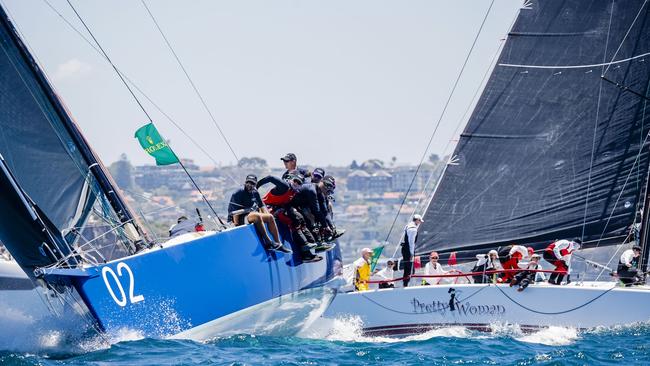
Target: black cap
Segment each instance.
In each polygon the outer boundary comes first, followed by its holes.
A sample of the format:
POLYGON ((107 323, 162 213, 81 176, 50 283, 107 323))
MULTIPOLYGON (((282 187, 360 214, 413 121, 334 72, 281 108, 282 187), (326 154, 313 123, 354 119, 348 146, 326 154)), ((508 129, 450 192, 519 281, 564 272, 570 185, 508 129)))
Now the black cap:
POLYGON ((285 162, 291 161, 294 161, 298 159, 294 153, 288 153, 283 157, 280 159, 285 162))
POLYGON ((325 172, 324 169, 320 168, 315 168, 313 172, 312 171, 312 176, 315 175, 317 175, 321 177, 321 178, 325 176, 325 172))
POLYGON ((328 175, 323 177, 322 182, 327 188, 334 189, 336 186, 334 177, 330 175, 328 175))
POLYGON ((246 176, 245 183, 252 182, 250 183, 257 184, 257 179, 256 175, 252 174, 250 174, 246 176))
POLYGON ((297 170, 293 170, 289 172, 289 179, 292 181, 299 181, 301 185, 302 184, 304 183, 304 176, 297 170))
POLYGON ((632 247, 633 250, 642 251, 642 248, 640 246, 636 245, 632 247))

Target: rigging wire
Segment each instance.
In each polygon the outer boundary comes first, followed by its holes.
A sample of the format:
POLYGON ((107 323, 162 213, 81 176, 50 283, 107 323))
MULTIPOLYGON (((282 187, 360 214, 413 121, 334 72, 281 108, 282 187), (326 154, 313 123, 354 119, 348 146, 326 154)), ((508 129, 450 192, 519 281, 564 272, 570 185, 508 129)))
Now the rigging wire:
POLYGON ((173 55, 178 64, 200 101, 215 126, 237 162, 239 162, 239 159, 221 127, 216 120, 212 112, 208 106, 204 98, 198 89, 170 42, 161 28, 158 22, 152 13, 144 0, 140 0, 169 49, 173 55))
MULTIPOLYGON (((111 65, 115 72, 123 83, 148 119, 150 123, 154 124, 152 119, 131 88, 112 61, 101 45, 71 2, 70 0, 66 0, 69 5, 86 30, 99 48, 106 59, 111 65)), ((188 171, 180 159, 177 156, 178 163, 186 174, 209 208, 213 213, 223 228, 226 228, 225 224, 200 188, 188 171)))
MULTIPOLYGON (((458 136, 460 129, 478 98, 492 69, 493 69, 499 55, 505 43, 505 37, 497 48, 484 74, 473 95, 471 100, 466 109, 462 117, 458 121, 456 127, 452 136, 458 136)), ((434 169, 429 176, 422 191, 423 196, 419 198, 415 206, 415 211, 424 211, 425 213, 431 201, 433 194, 429 195, 426 195, 429 186, 434 180, 433 178, 438 169, 434 169), (424 209, 422 210, 420 206, 424 197, 429 197, 428 201, 424 209)), ((451 161, 444 162, 445 166, 435 182, 436 183, 433 189, 434 192, 441 181, 447 166, 451 161)), ((443 151, 443 157, 445 156, 452 144, 453 139, 449 139, 443 151)), ((399 249, 398 245, 391 258, 395 258, 399 249)), ((449 159, 453 159, 453 155, 452 157, 449 159)))
MULTIPOLYGON (((124 73, 121 69, 117 68, 118 71, 135 90, 139 93, 160 113, 190 141, 195 146, 209 159, 210 159, 215 166, 219 165, 215 158, 178 123, 141 89, 129 76, 124 73)), ((106 61, 108 61, 97 46, 96 46, 59 11, 47 0, 42 1, 65 23, 106 61)), ((235 183, 240 184, 230 173, 226 171, 226 175, 235 183)))
POLYGON ((639 17, 641 13, 648 1, 649 0, 645 0, 641 6, 637 14, 632 23, 628 29, 625 35, 621 41, 616 51, 612 57, 610 61, 610 65, 608 65, 601 76, 605 76, 611 66, 611 62, 615 59, 626 40, 631 31, 639 17))
POLYGON ((620 200, 626 187, 630 177, 634 171, 634 168, 639 162, 640 157, 644 147, 648 141, 650 137, 650 131, 646 136, 641 145, 634 161, 626 178, 624 182, 620 192, 615 202, 611 212, 606 222, 602 232, 594 248, 598 247, 606 231, 610 221, 613 216, 618 203, 620 200))
MULTIPOLYGON (((639 159, 644 147, 650 136, 650 131, 640 144, 639 150, 622 187, 604 227, 602 232, 594 248, 598 248, 607 228, 617 206, 627 185, 628 181, 636 167, 637 167, 637 173, 640 168, 639 159)), ((604 69, 601 74, 601 80, 611 83, 625 91, 628 91, 646 100, 648 99, 647 97, 620 85, 617 83, 605 77, 605 76, 622 47, 635 24, 648 1, 649 0, 645 0, 641 6, 630 26, 628 28, 615 53, 606 68, 603 66, 604 69)), ((602 81, 600 84, 597 114, 597 116, 600 108, 600 100, 602 88, 602 81)), ((584 234, 586 223, 586 212, 587 208, 585 206, 585 216, 583 222, 582 236, 584 236, 584 234)), ((610 28, 611 26, 611 17, 613 16, 614 2, 612 0, 612 10, 610 13, 610 28)), ((613 257, 609 260, 608 265, 618 253, 618 249, 613 257)), ((595 146, 592 146, 592 164, 593 162, 593 157, 595 146)), ((643 127, 641 128, 640 139, 643 137, 643 127)), ((597 277, 600 278, 603 272, 603 270, 597 277)), ((605 55, 606 58, 607 44, 606 42, 605 55)), ((591 164, 590 167, 590 173, 589 178, 591 178, 591 164)), ((608 35, 607 40, 609 40, 609 27, 608 30, 608 35)), ((596 135, 594 131, 594 144, 596 135)), ((596 254, 593 251, 591 257, 596 254)), ((636 222, 636 216, 635 214, 634 222, 636 222)), ((595 130, 598 122, 596 121, 595 130)), ((644 116, 645 114, 645 106, 644 108, 644 116)))
POLYGON ((431 145, 452 98, 462 75, 478 39, 482 31, 486 21, 494 4, 494 0, 492 0, 475 37, 454 84, 432 133, 411 181, 394 218, 385 240, 387 243, 398 219, 402 209, 411 190, 431 145))
MULTIPOLYGON (((452 136, 458 136, 460 129, 473 107, 485 85, 487 79, 496 62, 498 56, 503 48, 505 39, 502 39, 502 41, 496 50, 484 74, 473 95, 471 100, 466 109, 462 117, 458 121, 456 127, 452 136)), ((430 183, 433 179, 435 171, 431 172, 422 192, 425 193, 428 188, 430 183)), ((446 155, 454 140, 450 139, 443 150, 443 157, 446 155)), ((416 210, 417 212, 420 208, 421 201, 423 197, 429 195, 423 195, 418 201, 416 205, 416 210)), ((442 173, 437 182, 442 178, 442 173)), ((424 211, 426 211, 425 207, 424 211)))
POLYGON ((110 64, 122 82, 147 118, 152 124, 154 122, 142 104, 117 68, 94 35, 76 9, 73 5, 70 0, 66 0, 69 5, 77 17, 88 33, 92 38, 98 47, 105 58, 110 64))
MULTIPOLYGON (((591 191, 591 182, 596 146, 596 140, 598 129, 602 96, 603 83, 600 80, 597 102, 596 113, 594 122, 591 153, 588 175, 587 188, 585 199, 585 204, 581 236, 581 240, 584 240, 586 225, 587 214, 589 205, 589 198, 591 191)), ((603 55, 603 62, 606 60, 613 16, 615 0, 612 0, 611 4, 609 21, 603 55)), ((602 66, 602 72, 604 75, 605 66, 602 66)))

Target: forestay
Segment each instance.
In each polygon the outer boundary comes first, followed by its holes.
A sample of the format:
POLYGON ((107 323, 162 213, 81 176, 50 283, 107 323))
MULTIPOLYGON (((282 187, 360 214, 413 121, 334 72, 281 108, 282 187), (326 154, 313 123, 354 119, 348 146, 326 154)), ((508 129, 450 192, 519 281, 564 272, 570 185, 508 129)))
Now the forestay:
POLYGON ((583 237, 588 245, 616 244, 623 241, 635 219, 648 168, 648 149, 642 145, 650 128, 650 113, 643 98, 602 79, 601 75, 642 95, 648 95, 650 71, 650 32, 649 5, 642 0, 618 1, 572 1, 531 1, 521 10, 490 78, 453 154, 459 164, 449 165, 428 207, 420 232, 418 254, 430 251, 482 250, 500 245, 515 243, 542 247, 559 238, 583 237))

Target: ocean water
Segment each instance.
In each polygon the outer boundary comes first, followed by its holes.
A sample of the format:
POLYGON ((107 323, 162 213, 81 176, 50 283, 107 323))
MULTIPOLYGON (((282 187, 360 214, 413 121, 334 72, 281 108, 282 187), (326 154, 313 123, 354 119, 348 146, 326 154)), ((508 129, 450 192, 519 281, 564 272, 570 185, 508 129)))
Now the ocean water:
POLYGON ((109 340, 98 336, 88 336, 84 339, 62 340, 62 335, 54 331, 33 336, 32 349, 0 351, 0 365, 258 365, 263 364, 292 365, 420 364, 435 365, 584 365, 607 364, 650 365, 650 326, 643 325, 581 331, 569 328, 553 327, 525 335, 515 326, 504 326, 492 333, 471 331, 461 327, 454 327, 435 330, 419 335, 401 339, 361 336, 358 323, 353 320, 334 321, 327 334, 317 334, 307 331, 302 336, 284 337, 269 335, 261 336, 240 334, 204 341, 144 339, 134 333, 124 332, 109 340))

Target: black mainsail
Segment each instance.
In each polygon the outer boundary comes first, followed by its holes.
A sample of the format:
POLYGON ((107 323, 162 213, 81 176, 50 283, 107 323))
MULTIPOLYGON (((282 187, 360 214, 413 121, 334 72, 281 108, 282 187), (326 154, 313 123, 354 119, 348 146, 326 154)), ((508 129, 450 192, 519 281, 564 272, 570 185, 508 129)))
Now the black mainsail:
POLYGON ((515 243, 541 248, 555 239, 581 237, 589 245, 620 244, 628 234, 638 212, 649 163, 646 137, 650 129, 650 109, 646 108, 650 73, 650 4, 642 0, 608 1, 607 0, 527 1, 513 26, 497 63, 453 154, 459 165, 449 165, 425 213, 425 222, 421 227, 417 252, 440 251, 475 251, 515 243))
POLYGON ((4 10, 0 8, 0 153, 3 158, 3 166, 9 173, 4 174, 1 195, 11 196, 2 202, 4 210, 9 210, 0 221, 0 238, 19 264, 30 274, 35 267, 52 263, 67 251, 63 248, 54 255, 43 250, 43 241, 54 249, 58 246, 72 246, 77 239, 85 222, 98 201, 113 211, 115 224, 134 223, 133 218, 102 164, 89 146, 10 22, 4 10), (39 226, 30 221, 30 209, 23 204, 26 199, 40 213, 39 226), (48 235, 29 232, 46 229, 43 224, 52 232, 48 235), (51 240, 58 237, 65 237, 65 243, 56 243, 51 240), (12 205, 17 202, 21 204, 13 208, 18 214, 12 219, 12 205), (15 178, 14 186, 8 183, 15 178))

